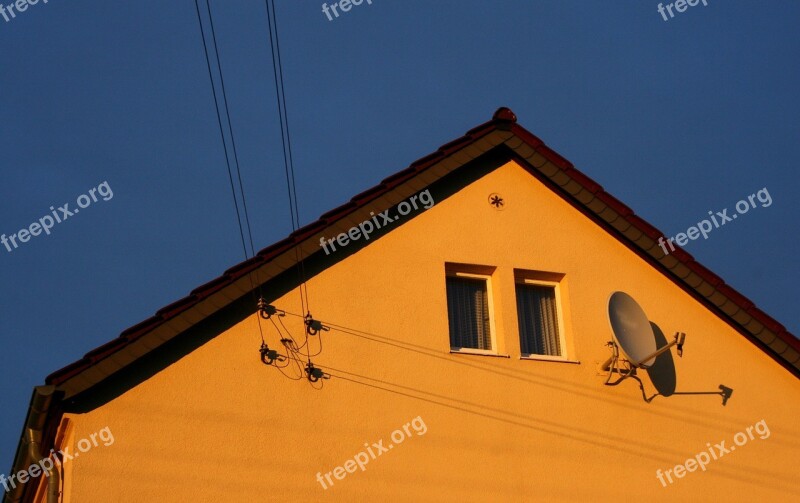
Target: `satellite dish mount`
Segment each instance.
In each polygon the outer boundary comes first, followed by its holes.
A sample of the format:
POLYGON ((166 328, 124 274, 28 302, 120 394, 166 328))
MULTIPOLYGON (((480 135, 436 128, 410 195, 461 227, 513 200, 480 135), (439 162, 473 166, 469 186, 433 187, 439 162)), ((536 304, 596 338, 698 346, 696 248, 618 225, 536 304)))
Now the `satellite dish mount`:
POLYGON ((654 333, 647 317, 642 309, 631 296, 623 292, 614 292, 610 297, 608 303, 608 316, 614 338, 606 344, 611 348, 611 355, 600 367, 601 372, 608 372, 605 384, 614 385, 635 374, 637 368, 647 369, 654 365, 656 358, 673 347, 677 345, 677 354, 681 357, 686 334, 682 332, 676 332, 673 341, 660 348, 657 347, 654 333), (614 383, 609 382, 613 373, 619 374, 620 378, 614 383))

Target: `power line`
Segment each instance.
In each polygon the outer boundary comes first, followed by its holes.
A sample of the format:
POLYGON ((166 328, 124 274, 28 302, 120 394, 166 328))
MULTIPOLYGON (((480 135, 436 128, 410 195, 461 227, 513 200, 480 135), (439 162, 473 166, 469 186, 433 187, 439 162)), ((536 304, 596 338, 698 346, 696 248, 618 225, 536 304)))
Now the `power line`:
MULTIPOLYGON (((231 191, 236 212, 237 222, 245 259, 249 259, 242 220, 236 193, 236 188, 233 178, 229 154, 215 85, 210 60, 207 41, 200 11, 198 0, 194 0, 204 51, 215 107, 216 116, 221 138, 231 191)), ((224 79, 213 22, 213 17, 208 0, 206 0, 208 14, 223 97, 226 115, 242 202, 252 256, 255 256, 255 250, 246 202, 244 186, 242 181, 229 107, 224 83, 224 79)), ((248 275, 252 294, 255 301, 255 287, 252 276, 252 271, 248 275)), ((264 341, 263 328, 262 329, 260 316, 257 320, 262 342, 264 341)))
MULTIPOLYGON (((238 155, 221 61, 211 7, 210 0, 205 0, 218 72, 233 157, 244 214, 244 225, 239 207, 230 156, 226 140, 219 100, 217 94, 204 26, 198 0, 194 0, 214 102, 220 136, 222 141, 225 159, 245 260, 249 259, 244 227, 246 225, 251 254, 255 257, 255 249, 238 155)), ((296 232, 300 226, 297 192, 285 92, 276 13, 274 3, 269 0, 265 0, 274 80, 278 108, 282 147, 292 230, 296 232)), ((306 312, 305 321, 307 326, 305 343, 299 347, 289 332, 290 339, 280 338, 287 350, 296 355, 305 347, 307 365, 306 369, 309 379, 314 382, 324 375, 313 367, 311 357, 319 354, 322 348, 321 344, 318 352, 312 356, 308 343, 308 335, 317 334, 316 330, 323 328, 321 324, 315 328, 315 323, 310 313, 301 246, 295 246, 295 259, 300 283, 301 311, 306 312)), ((261 325, 262 312, 257 315, 262 342, 262 361, 267 355, 275 353, 267 347, 261 325)), ((251 270, 248 274, 251 286, 251 291, 255 298, 255 288, 251 270)), ((260 312, 264 303, 262 299, 257 302, 260 312)))
MULTIPOLYGON (((296 184, 289 125, 279 41, 279 34, 274 4, 273 0, 265 0, 274 80, 276 92, 276 100, 278 108, 285 172, 289 199, 290 217, 293 232, 300 228, 297 197, 296 184)), ((308 313, 310 309, 307 285, 302 253, 299 247, 295 246, 296 265, 300 279, 301 311, 308 313)))
POLYGON ((255 257, 255 251, 246 200, 244 187, 241 176, 240 167, 230 113, 224 79, 215 31, 209 0, 206 0, 207 9, 218 70, 220 80, 221 88, 228 126, 234 160, 242 201, 242 203, 250 246, 251 255, 255 257))
POLYGON ((205 33, 203 26, 198 0, 195 0, 196 11, 201 34, 205 57, 207 65, 208 73, 211 85, 218 125, 222 141, 231 190, 234 202, 241 241, 246 260, 248 257, 248 253, 245 241, 244 234, 238 202, 236 195, 236 191, 232 173, 227 145, 225 138, 216 90, 214 83, 213 74, 210 61, 205 33))

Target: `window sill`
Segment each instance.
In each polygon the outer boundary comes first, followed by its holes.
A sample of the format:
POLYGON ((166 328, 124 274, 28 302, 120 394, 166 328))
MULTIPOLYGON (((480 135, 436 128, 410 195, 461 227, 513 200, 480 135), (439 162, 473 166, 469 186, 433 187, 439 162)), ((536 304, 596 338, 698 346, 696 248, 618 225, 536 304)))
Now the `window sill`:
POLYGON ((580 364, 581 362, 577 360, 571 360, 564 358, 545 355, 521 355, 519 360, 533 360, 540 361, 555 362, 573 364, 580 364))
POLYGON ((483 350, 467 348, 463 348, 455 349, 451 348, 450 353, 453 354, 461 354, 472 355, 485 356, 506 358, 510 358, 510 355, 503 354, 499 354, 494 352, 483 350))

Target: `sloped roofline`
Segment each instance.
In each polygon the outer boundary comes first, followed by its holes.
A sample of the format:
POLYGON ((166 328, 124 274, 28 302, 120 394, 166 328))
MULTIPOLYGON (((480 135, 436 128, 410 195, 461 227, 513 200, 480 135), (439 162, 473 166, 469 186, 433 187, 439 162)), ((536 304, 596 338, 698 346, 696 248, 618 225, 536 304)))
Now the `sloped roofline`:
POLYGON ((318 236, 341 220, 411 179, 429 170, 437 164, 447 160, 463 164, 477 156, 464 151, 497 130, 511 134, 502 142, 513 151, 524 166, 545 176, 551 189, 582 211, 594 215, 618 232, 611 232, 630 248, 642 255, 680 286, 698 296, 725 320, 788 370, 800 378, 800 341, 776 320, 756 307, 754 303, 724 282, 721 278, 699 263, 680 247, 667 256, 657 244, 658 239, 668 237, 644 220, 559 154, 548 147, 544 142, 517 123, 516 115, 509 108, 499 108, 491 120, 472 129, 465 135, 440 147, 437 151, 413 162, 409 167, 386 178, 379 184, 355 196, 348 202, 324 214, 317 220, 294 232, 286 238, 258 252, 256 256, 229 269, 221 276, 195 289, 187 296, 159 310, 154 316, 122 332, 119 337, 89 352, 81 359, 49 375, 45 384, 59 386, 128 347, 135 341, 186 312, 202 301, 216 295, 307 240, 318 241, 318 236))
MULTIPOLYGON (((667 256, 657 243, 659 238, 668 239, 663 233, 648 223, 517 122, 517 117, 509 108, 497 109, 491 120, 470 130, 463 136, 446 144, 371 188, 355 196, 348 202, 322 215, 315 221, 294 232, 284 239, 260 251, 252 258, 230 268, 219 277, 195 289, 187 296, 157 311, 155 315, 125 330, 115 339, 89 352, 82 358, 49 375, 44 382, 59 391, 62 398, 68 398, 84 392, 210 315, 249 293, 253 284, 260 285, 294 266, 295 252, 298 248, 305 257, 321 252, 318 246, 320 235, 333 235, 346 230, 377 202, 397 203, 409 194, 420 190, 490 150, 505 148, 508 155, 560 196, 615 237, 707 307, 796 377, 800 378, 800 341, 781 324, 679 247, 667 256)), ((55 406, 47 423, 52 428, 57 424, 60 408, 55 406)), ((15 465, 22 462, 19 448, 15 465)))

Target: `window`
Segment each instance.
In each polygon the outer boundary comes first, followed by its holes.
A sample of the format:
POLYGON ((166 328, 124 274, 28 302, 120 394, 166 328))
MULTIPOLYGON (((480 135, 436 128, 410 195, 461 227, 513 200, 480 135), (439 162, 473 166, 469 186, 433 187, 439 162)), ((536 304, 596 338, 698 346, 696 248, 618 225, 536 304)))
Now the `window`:
POLYGON ((516 292, 521 352, 523 356, 540 355, 565 358, 564 330, 561 321, 562 317, 560 313, 558 283, 525 279, 517 281, 516 292))
POLYGON ((451 350, 471 349, 491 353, 494 349, 492 327, 490 276, 486 275, 457 272, 448 272, 446 279, 446 288, 451 350))

